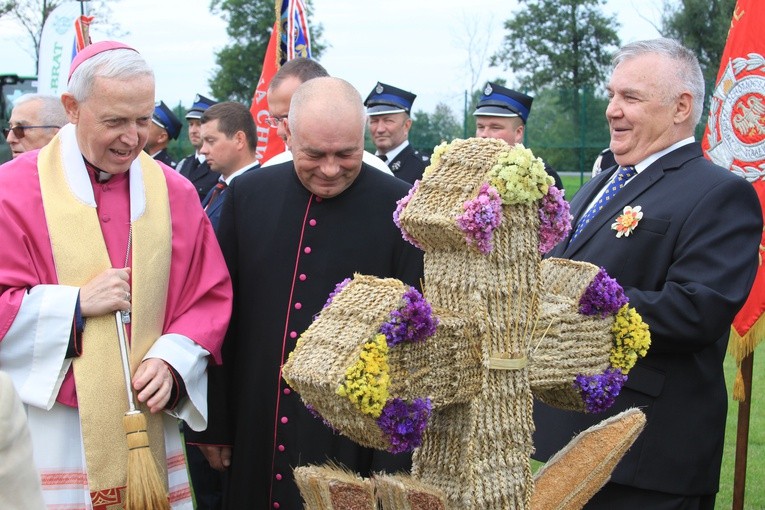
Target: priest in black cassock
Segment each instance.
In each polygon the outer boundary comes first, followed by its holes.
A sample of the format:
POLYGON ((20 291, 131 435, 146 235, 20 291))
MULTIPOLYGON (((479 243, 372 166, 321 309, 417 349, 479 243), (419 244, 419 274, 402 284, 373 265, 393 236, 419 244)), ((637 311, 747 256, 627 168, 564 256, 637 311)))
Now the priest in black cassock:
POLYGON ((291 472, 295 466, 324 463, 331 460, 363 475, 383 469, 393 471, 410 468, 410 455, 394 455, 364 448, 333 432, 307 410, 297 394, 281 379, 281 368, 299 337, 323 306, 335 285, 355 272, 382 277, 394 277, 418 287, 423 269, 422 252, 405 242, 391 218, 398 199, 406 195, 410 185, 362 163, 365 114, 359 93, 344 80, 326 77, 309 80, 297 89, 290 106, 286 130, 294 161, 244 174, 233 182, 224 201, 218 236, 234 282, 234 316, 223 348, 224 363, 211 377, 209 400, 209 429, 196 441, 210 446, 201 447, 214 467, 229 471, 224 504, 225 509, 262 508, 300 509, 304 506, 291 472))

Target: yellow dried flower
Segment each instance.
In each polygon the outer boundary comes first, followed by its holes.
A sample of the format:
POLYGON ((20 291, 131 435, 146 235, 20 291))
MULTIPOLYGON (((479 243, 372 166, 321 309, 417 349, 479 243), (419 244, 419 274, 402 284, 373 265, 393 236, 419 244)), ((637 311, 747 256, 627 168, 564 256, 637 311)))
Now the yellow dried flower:
POLYGON ((430 164, 424 169, 423 176, 428 175, 440 162, 441 156, 449 149, 450 145, 448 142, 444 141, 435 147, 432 155, 430 160, 430 164))
POLYGON ((610 355, 610 362, 613 367, 620 368, 625 375, 634 366, 638 358, 646 355, 651 343, 649 328, 640 315, 634 308, 624 305, 616 315, 612 331, 614 335, 614 343, 610 355))
POLYGON ((388 360, 388 349, 386 337, 382 334, 377 334, 374 339, 366 343, 363 347, 358 360, 346 369, 345 380, 336 391, 338 395, 346 397, 363 413, 375 418, 379 417, 389 397, 390 378, 388 360))
POLYGON ((525 204, 535 202, 547 194, 550 186, 554 184, 553 178, 548 175, 544 168, 544 164, 541 159, 534 156, 531 150, 520 144, 516 144, 510 150, 498 152, 497 161, 488 174, 490 184, 499 192, 504 205, 525 204))

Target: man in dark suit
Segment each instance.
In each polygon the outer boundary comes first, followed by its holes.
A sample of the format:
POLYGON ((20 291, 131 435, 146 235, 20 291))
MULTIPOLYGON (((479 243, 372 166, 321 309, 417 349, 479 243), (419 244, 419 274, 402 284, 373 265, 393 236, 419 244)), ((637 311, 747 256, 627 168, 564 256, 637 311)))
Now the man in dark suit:
MULTIPOLYGON (((631 43, 617 52, 608 89, 610 100, 606 112, 611 134, 610 145, 618 165, 591 179, 572 200, 573 234, 551 251, 550 256, 587 261, 605 268, 624 288, 631 303, 650 327, 652 344, 647 356, 637 362, 614 406, 606 414, 611 415, 630 407, 640 407, 646 414, 648 425, 615 470, 610 482, 589 502, 587 509, 713 509, 719 480, 727 405, 727 397, 722 364, 732 319, 748 295, 758 264, 758 247, 762 230, 762 215, 755 191, 747 181, 705 159, 692 134, 703 110, 704 81, 696 56, 669 38, 631 43), (626 207, 639 208, 635 221, 627 221, 626 207)), ((576 433, 606 417, 557 410, 537 402, 535 406, 535 445, 540 461, 549 458, 576 433)))
POLYGON ((163 163, 172 168, 176 168, 176 162, 167 151, 167 147, 171 139, 177 139, 181 131, 182 125, 180 121, 166 104, 162 101, 158 101, 155 106, 147 140, 144 150, 153 158, 163 163))
POLYGON ((232 181, 243 173, 258 168, 257 155, 257 137, 256 126, 248 108, 241 103, 231 102, 223 102, 212 106, 203 113, 201 119, 201 129, 202 145, 200 149, 212 171, 219 174, 218 182, 202 201, 202 205, 213 226, 217 230, 224 197, 232 181))
MULTIPOLYGON (((530 114, 533 98, 527 95, 492 82, 488 82, 473 114, 476 118, 476 137, 485 138, 501 139, 512 145, 523 143, 526 123, 530 114)), ((545 162, 545 170, 554 180, 554 186, 563 191, 563 185, 558 173, 545 162)))
POLYGON ((410 114, 416 94, 382 83, 378 82, 363 104, 367 107, 367 114, 369 118, 369 130, 377 150, 375 155, 384 161, 396 177, 411 183, 420 178, 430 159, 411 147, 408 140, 408 134, 412 124, 410 114))
MULTIPOLYGON (((202 206, 214 228, 217 230, 224 197, 228 191, 228 186, 239 176, 260 166, 257 161, 257 136, 255 123, 248 108, 240 103, 230 102, 220 102, 206 109, 199 120, 201 127, 201 141, 200 154, 204 156, 212 171, 219 175, 218 183, 208 192, 202 202, 202 206)), ((187 455, 190 475, 198 510, 220 510, 223 498, 223 476, 211 467, 200 450, 189 437, 192 431, 186 425, 184 429, 187 442, 187 455)))
POLYGON ((188 156, 180 161, 177 166, 179 173, 191 181, 197 190, 201 202, 205 197, 216 184, 218 180, 218 174, 211 171, 205 160, 205 158, 199 151, 202 145, 201 134, 201 125, 200 118, 205 111, 216 102, 197 93, 193 104, 185 116, 189 125, 188 132, 189 140, 195 149, 195 153, 188 156))

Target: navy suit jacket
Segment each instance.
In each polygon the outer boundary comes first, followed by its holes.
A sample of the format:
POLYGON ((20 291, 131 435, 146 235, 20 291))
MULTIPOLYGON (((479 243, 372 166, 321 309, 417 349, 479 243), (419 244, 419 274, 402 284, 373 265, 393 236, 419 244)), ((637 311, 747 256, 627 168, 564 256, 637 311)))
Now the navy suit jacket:
POLYGON ((197 190, 201 202, 217 182, 220 174, 211 170, 206 161, 199 164, 197 162, 195 153, 181 160, 175 168, 182 175, 191 181, 197 190))
MULTIPOLYGON (((715 493, 718 487, 727 405, 727 396, 722 367, 731 321, 749 293, 758 265, 758 248, 762 232, 762 216, 756 193, 750 183, 705 159, 698 143, 682 146, 657 160, 627 184, 568 246, 568 238, 551 251, 550 256, 590 262, 602 267, 623 286, 631 303, 650 327, 652 344, 647 356, 636 364, 613 408, 597 416, 560 410, 535 402, 535 457, 545 461, 580 431, 627 408, 639 407, 647 414, 647 427, 613 473, 612 482, 675 494, 698 495, 715 493), (611 225, 627 206, 641 206, 644 215, 630 237, 617 238, 611 225)), ((570 201, 574 224, 617 168, 613 167, 589 181, 570 201)))
MULTIPOLYGON (((228 186, 221 191, 219 196, 213 204, 209 208, 207 206, 215 189, 214 185, 213 187, 207 194, 202 201, 202 206, 211 222, 213 228, 217 231, 220 216, 222 209, 223 201, 228 190, 228 186)), ((240 176, 255 169, 259 168, 259 163, 255 163, 244 172, 240 176)))

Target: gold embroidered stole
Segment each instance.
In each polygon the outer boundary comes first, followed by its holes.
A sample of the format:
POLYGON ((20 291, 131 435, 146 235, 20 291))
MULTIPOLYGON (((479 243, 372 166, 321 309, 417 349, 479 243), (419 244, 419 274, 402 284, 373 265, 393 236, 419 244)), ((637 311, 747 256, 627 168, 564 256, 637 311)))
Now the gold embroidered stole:
MULTIPOLYGON (((87 318, 83 335, 83 354, 73 362, 89 487, 92 499, 97 500, 103 494, 126 486, 128 449, 122 419, 128 405, 114 312, 103 316, 87 318)), ((152 158, 142 152, 139 158, 145 199, 145 211, 132 222, 132 312, 130 358, 131 374, 135 372, 143 357, 162 332, 169 277, 172 237, 167 183, 161 169, 152 158)), ((57 135, 38 155, 38 165, 43 204, 59 284, 80 287, 111 266, 96 208, 83 202, 74 194, 65 174, 61 138, 57 135)), ((161 412, 154 416, 142 404, 141 409, 148 420, 151 449, 167 485, 166 456, 161 412)), ((132 180, 137 176, 131 176, 131 193, 135 193, 132 180)))

